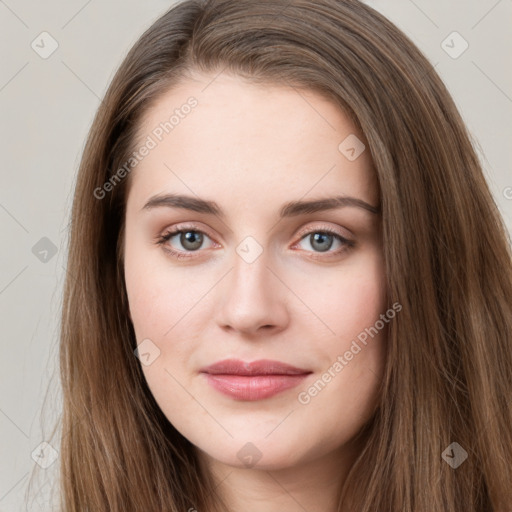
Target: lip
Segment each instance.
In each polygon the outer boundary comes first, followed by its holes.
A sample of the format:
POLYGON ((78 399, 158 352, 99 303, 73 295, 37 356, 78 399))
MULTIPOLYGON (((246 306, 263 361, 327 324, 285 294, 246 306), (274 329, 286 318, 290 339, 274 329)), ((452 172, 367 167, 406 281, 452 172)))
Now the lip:
POLYGON ((299 368, 279 361, 269 360, 260 360, 252 362, 245 362, 234 359, 228 359, 216 363, 200 370, 200 373, 205 374, 208 384, 218 391, 232 398, 239 400, 251 401, 265 399, 298 385, 311 371, 299 368))

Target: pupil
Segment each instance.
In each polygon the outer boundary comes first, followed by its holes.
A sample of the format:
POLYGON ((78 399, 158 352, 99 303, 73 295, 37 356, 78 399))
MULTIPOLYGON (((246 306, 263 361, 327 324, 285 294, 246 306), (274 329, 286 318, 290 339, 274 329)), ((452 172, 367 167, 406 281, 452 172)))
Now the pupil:
POLYGON ((322 252, 329 250, 332 245, 332 235, 324 233, 315 233, 313 236, 313 243, 311 244, 313 248, 317 248, 322 252), (331 240, 329 241, 331 242, 327 244, 327 248, 325 245, 321 245, 327 239, 331 240), (315 245, 320 241, 320 246, 315 247, 315 245))
POLYGON ((194 231, 188 231, 183 233, 182 233, 180 241, 185 248, 192 250, 200 248, 202 244, 202 235, 194 231))

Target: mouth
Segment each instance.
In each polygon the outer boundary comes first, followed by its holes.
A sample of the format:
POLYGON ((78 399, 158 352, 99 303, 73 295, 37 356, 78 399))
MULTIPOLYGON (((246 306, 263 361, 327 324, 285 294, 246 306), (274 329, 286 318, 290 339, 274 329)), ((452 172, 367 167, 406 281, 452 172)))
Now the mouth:
POLYGON ((245 401, 253 401, 268 398, 300 384, 311 371, 299 368, 279 361, 261 360, 249 363, 238 360, 230 359, 221 361, 200 370, 200 374, 205 374, 208 384, 221 393, 234 399, 245 401))

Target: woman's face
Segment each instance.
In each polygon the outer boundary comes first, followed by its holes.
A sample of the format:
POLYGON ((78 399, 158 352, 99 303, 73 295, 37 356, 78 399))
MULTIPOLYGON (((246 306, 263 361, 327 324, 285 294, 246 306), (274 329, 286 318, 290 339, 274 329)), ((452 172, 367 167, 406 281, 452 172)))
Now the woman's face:
POLYGON ((362 145, 363 136, 335 105, 315 93, 282 86, 261 87, 222 73, 218 76, 197 75, 163 96, 148 112, 140 128, 139 155, 127 201, 124 257, 126 286, 142 367, 150 389, 168 420, 210 460, 233 466, 278 469, 334 455, 341 460, 352 439, 374 412, 385 359, 386 308, 385 276, 379 231, 378 194, 369 150, 362 145), (331 208, 300 207, 301 202, 353 197, 331 208), (207 366, 230 359, 239 360, 237 364, 205 373, 207 366), (291 376, 280 364, 243 365, 266 359, 299 369, 291 376), (181 233, 165 236, 175 230, 181 233))

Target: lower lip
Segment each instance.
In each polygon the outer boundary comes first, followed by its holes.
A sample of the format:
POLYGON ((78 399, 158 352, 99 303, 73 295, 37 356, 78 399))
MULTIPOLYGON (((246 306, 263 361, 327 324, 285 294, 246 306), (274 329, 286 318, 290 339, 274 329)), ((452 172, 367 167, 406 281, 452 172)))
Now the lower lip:
POLYGON ((220 374, 205 374, 208 382, 213 388, 230 397, 238 400, 253 401, 268 398, 288 389, 292 388, 301 383, 308 374, 290 375, 271 375, 247 376, 220 374))

